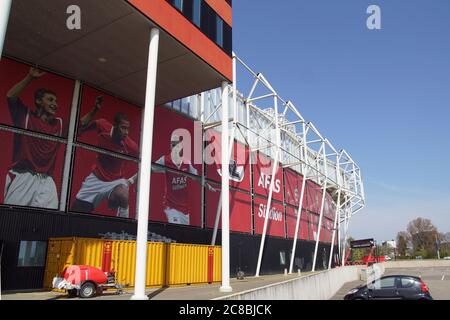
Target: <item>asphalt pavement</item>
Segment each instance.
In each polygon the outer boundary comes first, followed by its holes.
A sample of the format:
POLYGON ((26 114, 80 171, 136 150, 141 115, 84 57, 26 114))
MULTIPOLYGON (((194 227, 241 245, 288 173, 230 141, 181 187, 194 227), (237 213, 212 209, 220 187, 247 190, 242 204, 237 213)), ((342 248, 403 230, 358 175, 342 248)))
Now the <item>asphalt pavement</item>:
MULTIPOLYGON (((146 292, 151 300, 208 300, 217 298, 277 283, 302 277, 311 274, 305 272, 300 275, 296 274, 288 275, 271 275, 256 277, 247 277, 242 280, 231 279, 231 285, 234 291, 230 293, 223 293, 219 291, 220 283, 208 285, 195 285, 175 287, 148 289, 146 292)), ((2 299, 7 300, 64 300, 69 299, 65 293, 42 291, 43 292, 15 293, 2 294, 2 299)), ((114 290, 110 291, 105 291, 102 296, 91 298, 95 300, 129 300, 133 293, 132 289, 128 290, 124 290, 123 294, 118 295, 114 293, 114 290)), ((71 298, 71 300, 76 300, 81 298, 71 298)))
MULTIPOLYGON (((386 270, 384 275, 404 275, 419 276, 427 285, 434 300, 450 300, 450 267, 430 267, 428 268, 398 268, 386 269, 386 270)), ((331 300, 342 300, 347 293, 353 288, 365 283, 365 281, 353 281, 355 282, 346 283, 336 294, 331 300)))

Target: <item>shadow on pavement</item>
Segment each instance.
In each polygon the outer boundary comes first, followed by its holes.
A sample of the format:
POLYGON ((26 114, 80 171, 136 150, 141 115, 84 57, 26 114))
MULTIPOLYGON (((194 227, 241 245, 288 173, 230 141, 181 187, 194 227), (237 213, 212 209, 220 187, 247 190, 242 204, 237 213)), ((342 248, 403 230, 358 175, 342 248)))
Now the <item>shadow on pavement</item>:
POLYGON ((148 295, 147 295, 150 300, 158 295, 162 293, 167 289, 170 288, 166 286, 164 287, 163 287, 153 292, 148 295))

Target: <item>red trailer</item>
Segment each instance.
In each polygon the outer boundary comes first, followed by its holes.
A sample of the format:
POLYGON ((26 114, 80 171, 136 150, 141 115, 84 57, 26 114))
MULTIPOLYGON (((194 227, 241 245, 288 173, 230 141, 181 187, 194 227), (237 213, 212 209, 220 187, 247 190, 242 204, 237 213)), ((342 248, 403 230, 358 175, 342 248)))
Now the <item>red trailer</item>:
POLYGON ((113 288, 117 289, 117 294, 122 293, 123 286, 116 283, 114 272, 105 272, 95 267, 79 265, 73 265, 68 267, 61 273, 60 277, 55 277, 52 284, 53 288, 61 290, 66 289, 70 297, 80 296, 82 298, 91 298, 102 293, 104 289, 113 288))

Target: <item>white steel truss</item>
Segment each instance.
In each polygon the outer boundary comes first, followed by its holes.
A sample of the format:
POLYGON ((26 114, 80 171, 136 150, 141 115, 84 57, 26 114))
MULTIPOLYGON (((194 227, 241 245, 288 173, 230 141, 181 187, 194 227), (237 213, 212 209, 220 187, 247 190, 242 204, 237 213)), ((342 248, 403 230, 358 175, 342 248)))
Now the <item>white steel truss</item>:
MULTIPOLYGON (((325 137, 319 131, 312 122, 306 121, 294 103, 281 97, 262 73, 256 73, 233 53, 233 63, 234 83, 227 88, 230 105, 228 126, 229 138, 223 141, 229 141, 228 153, 231 154, 233 144, 235 140, 247 145, 252 153, 259 152, 273 160, 272 177, 281 163, 283 168, 290 168, 304 177, 300 198, 290 264, 289 272, 292 273, 302 210, 302 205, 305 194, 306 181, 311 180, 320 186, 322 191, 318 231, 317 235, 312 268, 315 272, 326 193, 330 193, 333 199, 335 214, 328 268, 331 268, 335 240, 337 235, 339 256, 345 255, 345 242, 351 217, 366 206, 363 181, 360 168, 345 149, 339 150, 325 137), (246 96, 237 90, 238 82, 236 71, 238 64, 251 79, 251 88, 246 96), (263 109, 257 105, 271 105, 263 109), (342 221, 346 231, 341 232, 342 221)), ((198 118, 203 122, 204 130, 213 128, 222 132, 222 97, 223 89, 219 88, 199 94, 200 105, 198 118)), ((269 213, 266 213, 256 273, 259 277, 267 229, 269 213)), ((275 179, 271 179, 266 211, 270 210, 275 179)), ((213 239, 214 245, 220 212, 218 208, 213 239)), ((220 197, 221 201, 228 201, 228 197, 220 197)))

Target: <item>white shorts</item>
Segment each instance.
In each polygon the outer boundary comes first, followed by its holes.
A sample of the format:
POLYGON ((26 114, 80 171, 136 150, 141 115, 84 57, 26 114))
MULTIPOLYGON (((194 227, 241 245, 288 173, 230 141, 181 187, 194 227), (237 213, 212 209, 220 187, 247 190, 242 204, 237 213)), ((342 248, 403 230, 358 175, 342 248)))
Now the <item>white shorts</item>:
POLYGON ((27 206, 41 208, 54 209, 58 209, 58 200, 57 189, 53 179, 51 176, 27 172, 19 173, 11 169, 7 174, 4 193, 4 204, 11 205, 27 206))
MULTIPOLYGON (((110 195, 114 189, 118 186, 122 185, 128 188, 128 184, 126 179, 120 179, 108 182, 100 180, 100 179, 92 173, 85 179, 75 199, 90 203, 96 208, 100 205, 102 201, 109 199, 110 195)), ((124 212, 118 213, 119 216, 124 217, 125 213, 124 212)), ((122 209, 128 209, 127 207, 122 209)))
POLYGON ((164 211, 166 215, 168 222, 174 224, 186 225, 190 225, 190 218, 189 214, 185 214, 177 210, 172 208, 166 207, 164 211))

